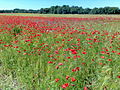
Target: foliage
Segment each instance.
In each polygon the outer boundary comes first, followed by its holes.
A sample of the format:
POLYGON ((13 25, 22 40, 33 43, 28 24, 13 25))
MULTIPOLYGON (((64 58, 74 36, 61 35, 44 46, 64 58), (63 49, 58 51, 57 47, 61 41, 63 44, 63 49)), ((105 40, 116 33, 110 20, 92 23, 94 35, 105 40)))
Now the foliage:
POLYGON ((49 8, 42 8, 38 10, 34 10, 30 9, 29 10, 23 9, 17 9, 17 8, 13 10, 0 10, 0 13, 33 13, 48 14, 120 14, 120 9, 117 7, 111 7, 97 8, 96 7, 92 9, 88 8, 83 9, 82 7, 75 6, 71 6, 71 7, 68 5, 65 5, 61 6, 52 6, 49 8))
POLYGON ((21 30, 20 26, 15 26, 10 32, 14 35, 16 36, 17 35, 21 33, 22 32, 22 28, 21 30))

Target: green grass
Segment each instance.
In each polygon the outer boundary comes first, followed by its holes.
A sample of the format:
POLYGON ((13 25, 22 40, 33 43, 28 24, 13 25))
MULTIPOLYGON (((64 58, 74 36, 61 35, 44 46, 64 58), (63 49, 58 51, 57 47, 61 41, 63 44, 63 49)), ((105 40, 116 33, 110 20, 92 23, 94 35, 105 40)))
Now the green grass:
MULTIPOLYGON (((36 32, 34 28, 32 32, 26 31, 26 30, 19 27, 12 29, 11 32, 10 32, 6 30, 0 32, 0 40, 2 40, 0 44, 0 88, 3 90, 63 90, 62 85, 66 83, 69 83, 69 87, 66 88, 66 90, 83 90, 84 86, 90 88, 87 90, 119 90, 120 88, 120 78, 116 77, 120 75, 120 58, 118 54, 119 53, 120 43, 119 38, 120 40, 120 35, 115 33, 118 33, 120 29, 119 27, 120 25, 120 21, 118 20, 99 20, 95 21, 84 21, 78 22, 70 21, 65 23, 66 26, 62 23, 56 23, 60 25, 57 26, 66 27, 60 32, 56 31, 54 32, 42 33, 36 32), (80 49, 78 50, 77 50, 77 54, 72 54, 71 51, 66 51, 64 50, 69 48, 72 49, 80 49), (75 72, 71 71, 77 67, 80 67, 80 70, 75 72), (28 38, 28 37, 36 35, 37 34, 38 34, 42 35, 36 37, 28 38), (88 30, 80 29, 83 24, 85 29, 91 29, 93 30, 88 30), (71 79, 73 77, 77 80, 74 82, 72 82, 71 79), (91 34, 95 30, 99 31, 95 34, 91 34), (57 78, 61 79, 57 82, 55 82, 56 77, 57 78), (79 58, 72 58, 77 55, 81 57, 79 58), (115 36, 111 44, 110 40, 111 40, 113 36, 115 36), (67 80, 66 81, 66 76, 70 76, 71 77, 67 80), (87 37, 93 40, 86 41, 87 37), (101 42, 94 42, 94 39, 96 39, 101 42), (85 32, 88 34, 81 34, 81 32, 85 32), (101 51, 105 51, 105 54, 102 54, 101 51), (87 54, 82 54, 82 52, 87 52, 87 54), (54 63, 48 63, 48 61, 52 61, 54 63), (58 65, 59 63, 63 63, 63 65, 58 65), (63 33, 65 30, 69 30, 64 33, 66 34, 63 33), (58 70, 55 66, 59 66, 58 70), (19 41, 16 43, 12 43, 16 41, 19 41), (106 58, 101 58, 101 56, 103 56, 106 58), (26 34, 22 33, 23 30, 26 34), (73 32, 72 33, 73 30, 78 30, 73 32), (31 40, 29 41, 24 42, 26 41, 25 40, 31 40), (14 47, 18 45, 18 48, 14 47), (111 52, 115 50, 115 53, 111 52), (4 46, 6 45, 11 45, 9 46, 4 46), (14 35, 14 34, 18 34, 19 35, 14 35), (70 30, 72 27, 72 31, 70 30), (88 44, 88 42, 90 43, 92 44, 88 44), (20 51, 20 53, 18 52, 16 51, 20 51), (109 61, 109 59, 111 60, 113 61, 109 61), (56 52, 58 51, 59 53, 56 52), (49 56, 54 56, 52 57, 49 56), (69 58, 66 57, 71 57, 69 58), (71 85, 76 85, 74 86, 71 85)), ((34 16, 39 16, 38 14, 34 14, 34 16)), ((27 15, 28 16, 27 14, 23 14, 23 15, 27 15)), ((72 17, 74 16, 70 16, 68 17, 72 17)), ((28 15, 31 16, 32 14, 28 15)), ((63 15, 58 15, 61 16, 63 15)), ((77 17, 79 16, 78 14, 77 17)))

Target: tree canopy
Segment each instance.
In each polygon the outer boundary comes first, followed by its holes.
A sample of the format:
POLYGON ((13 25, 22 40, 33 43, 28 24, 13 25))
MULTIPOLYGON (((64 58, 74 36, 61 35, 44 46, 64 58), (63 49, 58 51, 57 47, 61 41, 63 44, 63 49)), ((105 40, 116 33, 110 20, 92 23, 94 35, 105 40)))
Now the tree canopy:
POLYGON ((92 9, 90 8, 83 8, 80 6, 81 7, 77 6, 74 6, 64 5, 62 6, 52 6, 49 8, 42 8, 38 10, 34 10, 30 9, 29 10, 23 9, 18 9, 18 8, 11 10, 0 10, 0 13, 33 13, 48 14, 120 14, 120 9, 117 7, 105 7, 101 8, 103 7, 97 8, 96 7, 92 9))

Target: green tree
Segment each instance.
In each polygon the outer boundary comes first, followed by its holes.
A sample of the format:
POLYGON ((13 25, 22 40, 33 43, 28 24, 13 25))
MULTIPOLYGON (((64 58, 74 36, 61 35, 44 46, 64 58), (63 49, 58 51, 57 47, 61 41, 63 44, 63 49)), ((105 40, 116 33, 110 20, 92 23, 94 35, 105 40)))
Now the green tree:
POLYGON ((94 8, 88 13, 91 14, 100 14, 98 12, 98 8, 94 7, 96 8, 94 8))
POLYGON ((90 8, 86 8, 83 10, 83 14, 89 14, 91 10, 90 8))

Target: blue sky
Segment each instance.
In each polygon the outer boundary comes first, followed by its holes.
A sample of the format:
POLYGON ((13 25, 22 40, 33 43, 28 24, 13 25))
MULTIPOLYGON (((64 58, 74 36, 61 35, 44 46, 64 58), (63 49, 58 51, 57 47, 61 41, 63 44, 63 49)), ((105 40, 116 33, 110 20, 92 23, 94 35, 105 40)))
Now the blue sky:
POLYGON ((119 7, 120 9, 120 0, 0 0, 0 10, 3 9, 13 9, 17 8, 24 9, 37 9, 44 8, 57 5, 63 6, 61 5, 67 5, 74 6, 72 5, 77 6, 82 6, 83 8, 87 8, 87 7, 91 8, 98 7, 106 7, 104 6, 119 7))

